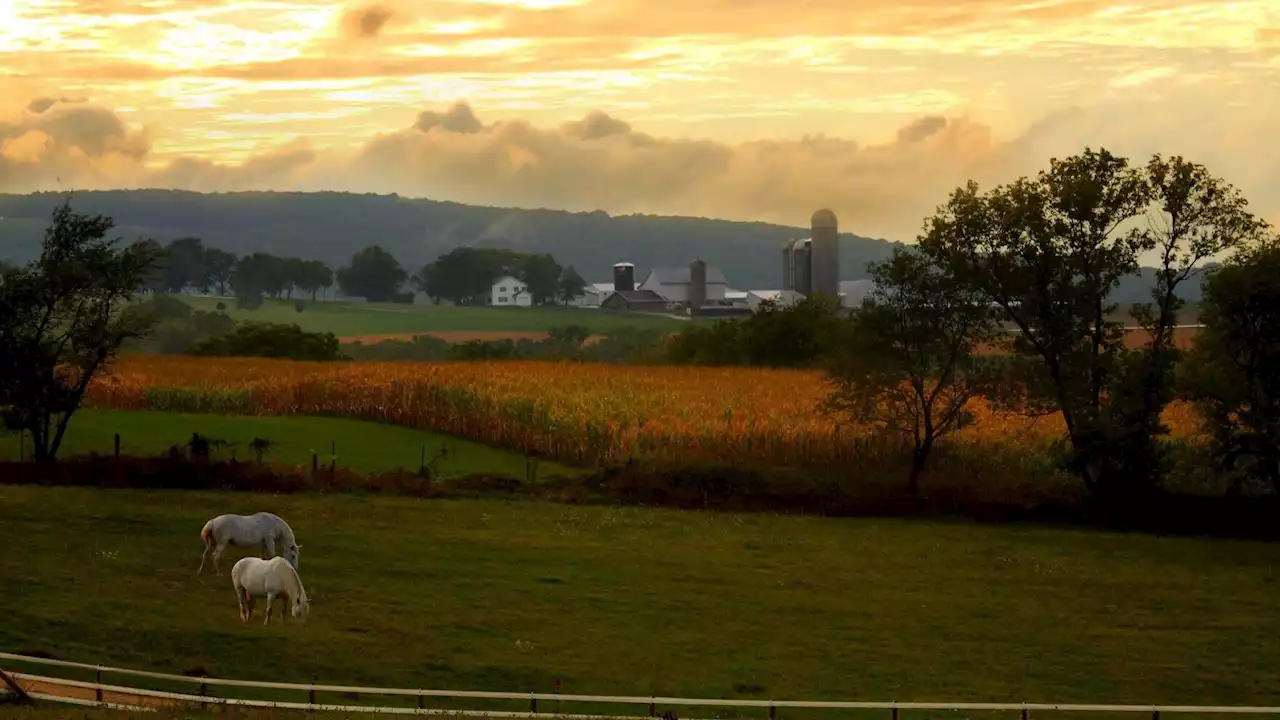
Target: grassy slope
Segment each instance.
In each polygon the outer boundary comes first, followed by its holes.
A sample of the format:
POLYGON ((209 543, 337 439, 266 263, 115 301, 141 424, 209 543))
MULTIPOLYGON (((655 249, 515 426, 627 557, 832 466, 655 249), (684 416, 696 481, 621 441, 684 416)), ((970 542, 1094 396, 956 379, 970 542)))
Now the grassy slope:
MULTIPOLYGON (((60 457, 91 452, 112 453, 115 433, 119 433, 124 454, 149 454, 162 452, 172 445, 187 443, 193 432, 234 443, 239 460, 254 457, 247 443, 260 436, 273 442, 265 457, 269 461, 310 466, 312 449, 327 463, 335 440, 339 465, 362 472, 383 472, 399 466, 416 471, 425 444, 428 461, 443 445, 449 448, 449 457, 436 465, 445 477, 475 472, 495 472, 524 477, 524 456, 456 438, 376 423, 321 417, 247 417, 138 411, 80 410, 71 421, 60 457)), ((18 436, 0 436, 0 457, 17 459, 20 449, 18 436)), ((567 468, 548 462, 539 464, 539 475, 575 472, 567 468)), ((230 457, 230 450, 222 450, 217 457, 230 457)))
POLYGON ((0 573, 9 587, 0 597, 0 646, 19 652, 46 651, 70 659, 172 671, 201 667, 215 675, 288 681, 330 681, 410 687, 550 691, 559 677, 564 692, 835 699, 1277 704, 1280 618, 1275 606, 1280 545, 1116 535, 1041 528, 706 514, 658 510, 567 507, 540 503, 436 502, 369 496, 318 497, 0 487, 0 546, 21 550, 0 555, 0 573), (198 576, 200 524, 216 513, 268 509, 287 517, 304 545, 302 577, 317 599, 306 627, 241 627, 228 577, 198 576))
MULTIPOLYGON (((675 332, 687 327, 688 323, 670 318, 654 317, 638 313, 622 314, 596 309, 574 308, 475 308, 418 304, 412 305, 339 302, 308 303, 306 310, 298 314, 292 301, 268 301, 257 311, 237 310, 232 300, 223 300, 229 315, 238 321, 250 320, 254 321, 297 324, 307 331, 333 333, 338 336, 443 331, 545 331, 553 327, 577 323, 600 333, 631 327, 675 332)), ((182 296, 183 300, 200 310, 214 310, 219 300, 215 298, 182 296)))

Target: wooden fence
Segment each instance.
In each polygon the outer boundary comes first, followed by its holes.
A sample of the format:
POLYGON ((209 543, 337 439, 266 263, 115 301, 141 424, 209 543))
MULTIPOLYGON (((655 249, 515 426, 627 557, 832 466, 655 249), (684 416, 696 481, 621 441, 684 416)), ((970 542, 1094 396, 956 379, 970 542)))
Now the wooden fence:
POLYGON ((725 699, 592 695, 416 689, 264 682, 178 675, 109 667, 0 652, 2 661, 93 671, 96 679, 90 682, 16 672, 8 665, 7 676, 25 684, 30 699, 144 711, 154 710, 156 705, 221 705, 330 712, 409 714, 414 715, 450 715, 499 718, 521 718, 542 717, 569 720, 643 720, 659 716, 659 708, 700 706, 767 710, 769 719, 775 720, 779 709, 791 708, 889 711, 893 720, 904 710, 1018 712, 1023 720, 1028 720, 1031 712, 1058 712, 1147 714, 1154 720, 1165 714, 1244 715, 1280 715, 1280 706, 1231 706, 1004 703, 883 702, 725 699), (522 701, 529 703, 527 712, 459 710, 424 707, 428 698, 462 698, 522 701), (647 708, 647 715, 590 715, 538 711, 538 701, 627 705, 647 708), (316 692, 416 698, 416 707, 364 706, 316 703, 316 692), (220 697, 209 691, 219 686, 306 692, 307 702, 292 702, 220 697), (109 674, 196 685, 199 693, 178 693, 102 682, 102 677, 109 674), (94 692, 93 700, 41 690, 52 686, 94 692), (119 696, 108 702, 107 695, 119 696), (123 703, 119 697, 134 699, 123 703))

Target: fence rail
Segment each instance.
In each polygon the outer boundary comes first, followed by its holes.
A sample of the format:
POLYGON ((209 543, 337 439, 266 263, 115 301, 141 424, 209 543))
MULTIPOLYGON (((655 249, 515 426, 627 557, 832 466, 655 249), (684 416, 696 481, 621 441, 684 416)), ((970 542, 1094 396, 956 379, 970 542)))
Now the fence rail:
MULTIPOLYGON (((256 681, 179 675, 112 667, 0 652, 0 660, 56 667, 95 671, 96 681, 89 682, 9 671, 9 675, 18 680, 95 691, 96 701, 65 697, 41 692, 27 692, 32 698, 80 704, 127 707, 121 704, 104 702, 104 693, 185 703, 212 704, 333 712, 447 715, 506 718, 548 717, 569 720, 642 720, 643 716, 596 715, 538 712, 537 701, 574 702, 648 706, 648 718, 656 715, 657 706, 705 706, 727 708, 767 708, 772 719, 781 708, 869 710, 890 710, 896 720, 900 710, 1021 712, 1023 720, 1033 711, 1077 712, 1146 713, 1158 720, 1160 714, 1280 715, 1280 706, 1205 706, 1199 705, 1036 703, 826 701, 796 700, 761 700, 506 692, 418 689, 256 681), (477 711, 425 708, 422 701, 429 697, 528 701, 531 707, 526 712, 477 711), (332 705, 315 702, 316 692, 417 697, 418 707, 332 705), (219 686, 308 692, 308 703, 222 697, 206 694, 209 687, 219 686), (201 694, 180 693, 103 683, 103 673, 199 685, 201 694)), ((155 708, 129 705, 131 709, 146 710, 155 708)))

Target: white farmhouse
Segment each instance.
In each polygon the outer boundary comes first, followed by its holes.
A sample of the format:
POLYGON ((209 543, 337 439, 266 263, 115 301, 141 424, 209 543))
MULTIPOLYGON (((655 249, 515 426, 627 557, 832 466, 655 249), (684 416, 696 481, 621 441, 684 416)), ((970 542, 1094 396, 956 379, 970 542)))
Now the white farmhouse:
POLYGON ((493 283, 488 303, 493 306, 522 307, 528 307, 532 305, 532 299, 527 287, 524 282, 513 276, 508 275, 500 278, 493 283))

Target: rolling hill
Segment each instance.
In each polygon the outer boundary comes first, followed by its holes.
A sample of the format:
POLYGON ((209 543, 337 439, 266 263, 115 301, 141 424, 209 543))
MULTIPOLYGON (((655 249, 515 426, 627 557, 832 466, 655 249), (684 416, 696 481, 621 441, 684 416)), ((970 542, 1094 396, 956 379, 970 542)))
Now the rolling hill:
MULTIPOLYGON (((797 227, 701 218, 642 215, 612 216, 602 211, 580 213, 476 206, 376 194, 277 192, 204 193, 166 190, 77 191, 73 204, 79 211, 112 215, 117 224, 116 233, 128 241, 147 236, 163 243, 182 236, 202 237, 206 244, 242 255, 256 251, 323 261, 337 269, 358 249, 376 242, 394 254, 411 273, 456 246, 506 247, 521 251, 550 253, 563 265, 573 265, 589 283, 608 281, 613 263, 627 260, 637 266, 637 282, 653 266, 684 266, 697 256, 723 271, 732 287, 743 289, 779 288, 782 280, 781 246, 785 240, 807 236, 806 217, 799 217, 797 227)), ((24 195, 0 194, 0 261, 24 262, 34 257, 53 208, 61 201, 61 192, 24 195)), ((863 237, 842 232, 840 267, 842 280, 865 279, 867 263, 887 258, 896 243, 863 237)), ((1113 296, 1122 305, 1148 299, 1155 272, 1145 267, 1140 275, 1127 278, 1113 296)), ((1193 302, 1200 298, 1199 282, 1187 282, 1179 293, 1193 302)))
MULTIPOLYGON (((781 284, 781 245, 788 239, 807 236, 807 228, 696 218, 631 215, 614 217, 602 211, 579 213, 472 206, 387 195, 339 193, 244 192, 211 194, 162 190, 78 191, 72 204, 82 212, 110 214, 117 222, 116 232, 128 241, 147 236, 163 243, 181 236, 199 236, 208 245, 241 254, 257 251, 320 260, 339 268, 358 248, 379 242, 412 272, 459 244, 551 253, 563 265, 572 265, 590 282, 608 281, 614 262, 634 262, 639 276, 654 266, 682 266, 699 257, 722 269, 732 286, 740 288, 778 288, 781 284)), ((60 193, 42 193, 0 196, 0 259, 18 263, 32 258, 60 193)), ((843 279, 866 278, 865 264, 888 257, 894 243, 844 233, 840 260, 843 279)), ((798 217, 799 226, 809 218, 798 217)))

